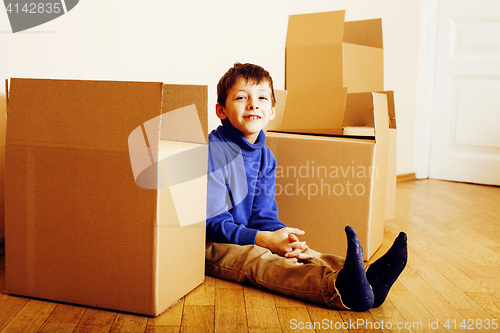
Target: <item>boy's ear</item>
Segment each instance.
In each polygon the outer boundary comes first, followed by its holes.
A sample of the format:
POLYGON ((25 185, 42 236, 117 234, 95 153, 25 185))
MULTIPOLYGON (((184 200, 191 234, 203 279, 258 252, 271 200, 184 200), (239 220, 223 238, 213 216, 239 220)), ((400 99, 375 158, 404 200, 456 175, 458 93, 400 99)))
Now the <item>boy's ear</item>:
POLYGON ((271 109, 271 111, 269 119, 272 120, 274 119, 276 114, 275 110, 275 106, 274 105, 271 109))
POLYGON ((227 118, 226 114, 225 113, 225 108, 223 106, 218 103, 216 103, 216 114, 218 117, 218 118, 222 119, 222 120, 227 118))

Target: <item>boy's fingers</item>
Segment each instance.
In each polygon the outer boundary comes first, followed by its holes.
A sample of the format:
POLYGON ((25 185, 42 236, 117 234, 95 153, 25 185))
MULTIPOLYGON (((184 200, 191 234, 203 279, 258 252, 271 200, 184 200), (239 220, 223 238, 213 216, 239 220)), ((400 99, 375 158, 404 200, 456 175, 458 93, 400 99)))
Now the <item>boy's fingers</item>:
POLYGON ((296 235, 294 234, 289 234, 288 238, 289 240, 289 241, 293 242, 297 242, 299 241, 296 235))
POLYGON ((301 242, 297 241, 298 242, 295 242, 289 245, 291 247, 294 249, 302 249, 306 247, 306 243, 305 241, 301 242))
POLYGON ((288 232, 292 234, 301 235, 305 234, 305 231, 302 230, 297 228, 292 228, 288 227, 287 230, 288 232))
POLYGON ((299 260, 312 259, 313 257, 314 256, 310 254, 300 253, 298 257, 299 260))
POLYGON ((294 257, 289 257, 291 258, 287 258, 285 259, 292 261, 290 262, 297 263, 298 261, 298 259, 294 257))
POLYGON ((299 257, 301 253, 300 249, 295 249, 292 251, 288 251, 290 252, 285 253, 285 257, 288 258, 297 258, 299 257))

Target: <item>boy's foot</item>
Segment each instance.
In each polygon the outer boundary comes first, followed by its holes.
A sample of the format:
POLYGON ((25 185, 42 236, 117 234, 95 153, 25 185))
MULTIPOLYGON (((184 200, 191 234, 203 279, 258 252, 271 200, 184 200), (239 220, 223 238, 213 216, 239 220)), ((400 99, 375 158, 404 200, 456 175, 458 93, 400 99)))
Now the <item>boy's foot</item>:
POLYGON ((365 273, 362 248, 356 233, 352 227, 348 226, 345 229, 348 242, 348 246, 345 263, 343 268, 339 273, 335 285, 340 295, 344 305, 355 311, 366 311, 373 307, 374 299, 374 295, 365 273))
POLYGON ((375 300, 373 307, 378 307, 384 302, 391 287, 405 268, 407 261, 407 235, 403 232, 401 232, 388 252, 368 267, 366 274, 368 280, 373 289, 375 300))

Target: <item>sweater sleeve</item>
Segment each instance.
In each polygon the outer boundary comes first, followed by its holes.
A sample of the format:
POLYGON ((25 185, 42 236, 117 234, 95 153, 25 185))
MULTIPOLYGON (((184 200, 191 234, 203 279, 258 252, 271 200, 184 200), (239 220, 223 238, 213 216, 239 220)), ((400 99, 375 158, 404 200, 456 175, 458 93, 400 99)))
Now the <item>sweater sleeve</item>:
POLYGON ((206 224, 208 237, 218 242, 229 243, 241 245, 255 244, 255 240, 258 229, 248 228, 243 224, 236 223, 233 216, 229 211, 237 203, 247 194, 247 186, 245 178, 239 183, 239 179, 235 175, 245 171, 242 159, 237 156, 229 156, 220 151, 223 145, 211 144, 209 147, 209 168, 207 178, 207 217, 206 224), (231 191, 230 184, 235 188, 242 189, 237 191, 231 191))
POLYGON ((249 226, 256 229, 266 231, 276 231, 287 226, 279 220, 278 207, 275 199, 276 189, 275 183, 277 163, 275 158, 271 151, 267 150, 265 159, 266 163, 262 170, 261 174, 256 183, 251 185, 256 187, 255 195, 253 204, 252 215, 249 222, 249 226))

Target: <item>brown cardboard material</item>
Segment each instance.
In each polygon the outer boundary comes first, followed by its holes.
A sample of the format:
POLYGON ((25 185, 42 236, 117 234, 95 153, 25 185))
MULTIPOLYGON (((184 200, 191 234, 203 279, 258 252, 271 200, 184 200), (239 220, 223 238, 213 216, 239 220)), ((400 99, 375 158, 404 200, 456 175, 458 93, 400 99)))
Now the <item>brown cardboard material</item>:
MULTIPOLYGON (((397 134, 395 110, 394 97, 394 91, 386 91, 384 92, 379 92, 386 94, 388 99, 389 132, 389 150, 387 172, 386 199, 385 220, 394 220, 396 217, 396 211, 395 207, 396 201, 396 158, 397 148, 396 144, 397 140, 397 134)), ((350 112, 346 110, 343 124, 344 128, 350 128, 350 134, 353 134, 353 127, 357 127, 361 126, 367 128, 373 128, 374 124, 371 112, 359 113, 350 112)), ((349 95, 352 104, 357 99, 367 98, 367 96, 357 94, 349 95)))
POLYGON ((380 19, 349 22, 344 22, 345 11, 334 11, 318 13, 295 15, 290 15, 286 43, 286 87, 287 91, 326 89, 347 87, 349 93, 359 92, 384 91, 383 74, 383 56, 382 25, 380 19))
POLYGON ((389 140, 389 122, 387 100, 387 95, 378 93, 347 94, 345 114, 352 118, 361 117, 371 113, 371 117, 375 130, 375 138, 349 138, 328 135, 328 131, 321 132, 311 135, 305 131, 301 134, 296 134, 272 131, 267 133, 267 143, 276 157, 278 164, 276 179, 276 198, 280 212, 280 219, 289 226, 303 229, 307 233, 302 237, 312 249, 325 253, 330 253, 344 256, 347 246, 343 229, 348 225, 352 226, 357 232, 364 250, 365 260, 369 260, 382 243, 384 226, 389 140))
POLYGON ((193 149, 201 153, 198 158, 205 156, 208 131, 207 112, 207 86, 167 85, 161 83, 28 79, 11 79, 7 126, 5 183, 6 237, 6 289, 8 293, 155 316, 163 312, 204 280, 206 175, 200 175, 200 170, 189 171, 194 177, 182 180, 173 176, 166 159, 184 155, 181 164, 191 159, 193 149), (154 170, 152 178, 158 185, 156 189, 141 188, 136 183, 135 166, 142 170, 154 170), (193 213, 189 216, 177 201, 187 191, 193 191, 190 208, 193 213), (133 161, 134 149, 142 147, 149 162, 133 161), (135 148, 131 144, 132 133, 144 132, 135 148), (199 123, 183 123, 196 118, 192 110, 198 111, 199 123), (174 127, 159 121, 161 117, 177 123, 174 127), (174 110, 195 104, 183 112, 174 110))
POLYGON ((5 155, 5 142, 6 120, 6 114, 8 99, 8 80, 5 80, 5 101, 0 94, 0 144, 0 244, 4 244, 5 239, 4 200, 4 177, 5 155))
POLYGON ((286 43, 286 88, 288 92, 286 113, 282 123, 281 130, 293 130, 330 129, 341 130, 343 123, 343 113, 345 109, 345 101, 347 93, 384 91, 382 25, 380 19, 344 22, 345 10, 319 13, 295 15, 290 15, 286 43))
POLYGON ((271 121, 268 124, 264 130, 266 131, 271 130, 277 130, 281 128, 283 118, 284 110, 286 103, 287 95, 287 91, 285 90, 274 90, 275 97, 276 101, 275 108, 275 118, 271 121))
POLYGON ((397 174, 397 133, 396 118, 394 100, 394 92, 390 91, 385 93, 388 95, 389 122, 389 150, 387 174, 386 199, 385 220, 396 220, 396 196, 397 174))

